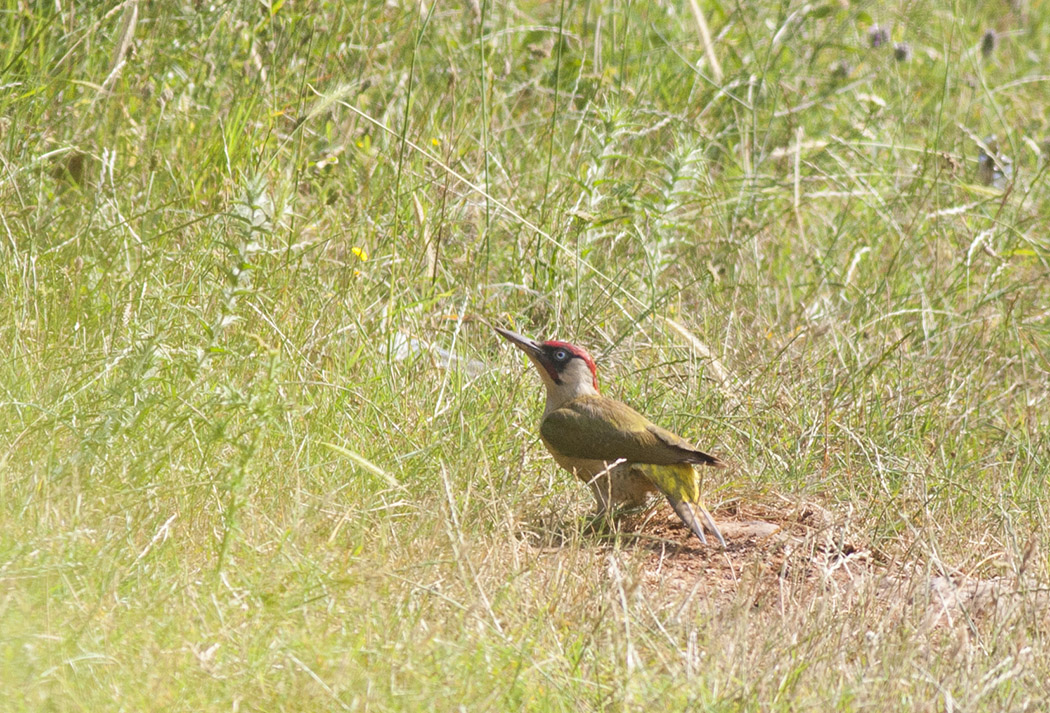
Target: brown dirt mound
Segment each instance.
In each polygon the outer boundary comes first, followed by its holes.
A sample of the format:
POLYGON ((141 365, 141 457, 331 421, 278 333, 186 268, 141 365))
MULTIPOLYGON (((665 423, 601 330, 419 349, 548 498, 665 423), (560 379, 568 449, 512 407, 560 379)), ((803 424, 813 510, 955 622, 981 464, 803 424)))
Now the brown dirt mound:
POLYGON ((645 552, 641 583, 654 595, 713 598, 726 604, 747 597, 751 606, 783 609, 806 604, 822 597, 835 600, 837 606, 874 605, 887 614, 922 608, 926 627, 935 628, 962 624, 972 628, 979 619, 1000 619, 1024 608, 1043 620, 1050 609, 1047 592, 1022 572, 987 580, 952 570, 940 562, 900 562, 876 550, 851 531, 847 520, 814 503, 783 501, 775 504, 747 502, 712 513, 729 545, 724 551, 711 536, 705 546, 661 502, 643 512, 622 514, 615 522, 616 544, 606 546, 645 552))
POLYGON ((738 504, 732 511, 720 510, 714 516, 727 542, 727 548, 723 551, 711 537, 705 546, 671 513, 656 507, 645 513, 622 518, 618 523, 621 533, 632 533, 638 537, 638 546, 651 550, 646 569, 648 578, 666 588, 693 590, 700 579, 706 594, 736 595, 745 572, 750 580, 773 578, 777 583, 786 578, 793 580, 823 578, 839 569, 846 578, 851 571, 868 569, 872 559, 870 553, 856 545, 827 510, 813 503, 784 504, 776 507, 758 503, 738 504))

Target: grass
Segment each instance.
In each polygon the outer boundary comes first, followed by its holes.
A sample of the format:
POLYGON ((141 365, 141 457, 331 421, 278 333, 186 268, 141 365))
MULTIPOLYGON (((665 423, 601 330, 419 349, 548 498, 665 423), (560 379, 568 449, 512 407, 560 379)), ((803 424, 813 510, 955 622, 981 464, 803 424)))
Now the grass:
POLYGON ((770 590, 767 552, 758 549, 726 593, 707 590, 712 574, 672 579, 635 540, 587 530, 588 495, 551 461, 536 438, 541 386, 522 360, 477 318, 584 344, 598 357, 604 389, 736 464, 705 484, 717 517, 759 503, 773 510, 817 502, 890 570, 1046 583, 1050 338, 1048 8, 1040 3, 703 4, 722 77, 708 63, 687 3, 617 0, 481 3, 18 3, 0 5, 0 207, 3 359, 0 366, 0 699, 4 710, 433 710, 1036 711, 1050 704, 1046 612, 1029 586, 1011 613, 929 628, 921 585, 892 606, 870 586, 852 592, 783 571, 770 590), (872 48, 873 26, 888 28, 887 44, 872 48), (994 171, 981 151, 1011 159, 994 171))

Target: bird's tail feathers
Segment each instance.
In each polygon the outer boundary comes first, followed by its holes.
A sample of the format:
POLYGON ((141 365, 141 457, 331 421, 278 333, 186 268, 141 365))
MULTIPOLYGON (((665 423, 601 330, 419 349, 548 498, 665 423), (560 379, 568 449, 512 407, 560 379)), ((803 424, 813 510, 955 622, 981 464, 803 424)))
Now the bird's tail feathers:
POLYGON ((680 518, 705 545, 708 541, 702 528, 696 518, 693 510, 689 503, 684 501, 678 501, 668 496, 668 500, 680 518))
POLYGON ((724 550, 727 546, 725 540, 712 517, 705 507, 699 503, 694 505, 686 501, 681 501, 668 496, 668 500, 679 517, 704 544, 708 542, 704 530, 697 519, 694 507, 699 509, 705 520, 707 527, 719 542, 724 550))

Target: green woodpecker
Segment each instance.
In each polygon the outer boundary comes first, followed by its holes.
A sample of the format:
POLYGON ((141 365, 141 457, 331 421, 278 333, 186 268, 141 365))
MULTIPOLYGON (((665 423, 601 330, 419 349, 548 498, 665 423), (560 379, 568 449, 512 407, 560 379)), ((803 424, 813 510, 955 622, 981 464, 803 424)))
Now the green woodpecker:
POLYGON ((724 466, 718 458, 698 450, 682 438, 654 424, 625 403, 599 395, 596 364, 585 349, 560 341, 538 342, 508 330, 495 328, 500 334, 525 353, 535 366, 546 388, 546 404, 540 428, 541 440, 559 465, 586 483, 591 489, 601 514, 613 506, 636 506, 644 504, 649 493, 658 491, 663 493, 681 519, 703 543, 708 541, 696 517, 695 510, 699 510, 711 532, 725 548, 725 541, 713 519, 701 501, 695 465, 724 466))

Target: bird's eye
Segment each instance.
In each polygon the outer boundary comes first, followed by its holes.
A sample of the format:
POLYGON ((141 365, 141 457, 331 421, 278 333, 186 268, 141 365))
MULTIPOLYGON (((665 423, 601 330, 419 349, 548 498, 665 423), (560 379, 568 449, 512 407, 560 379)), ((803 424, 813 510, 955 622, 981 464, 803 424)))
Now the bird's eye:
POLYGON ((559 349, 554 352, 553 356, 555 360, 560 362, 564 361, 568 359, 569 355, 567 351, 563 349, 559 349))

